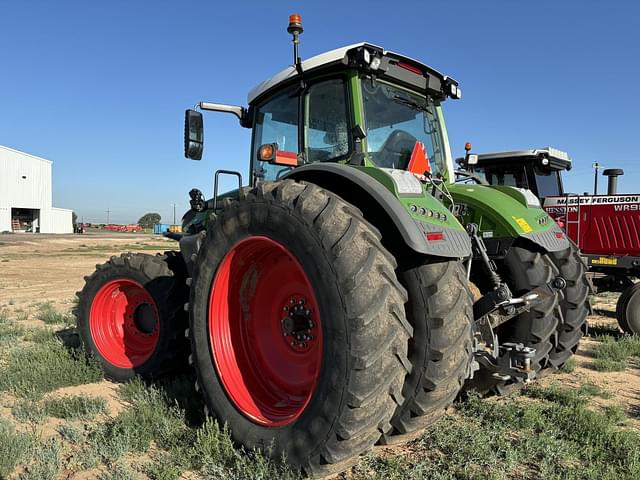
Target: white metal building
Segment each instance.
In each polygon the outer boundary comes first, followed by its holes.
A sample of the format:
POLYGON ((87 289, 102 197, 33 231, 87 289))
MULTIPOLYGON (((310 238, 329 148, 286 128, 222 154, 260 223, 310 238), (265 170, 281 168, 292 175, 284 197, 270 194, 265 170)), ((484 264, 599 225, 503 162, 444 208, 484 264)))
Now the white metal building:
POLYGON ((0 232, 6 231, 44 233, 73 233, 72 211, 67 209, 53 208, 52 203, 52 162, 29 154, 6 147, 0 145, 0 232))

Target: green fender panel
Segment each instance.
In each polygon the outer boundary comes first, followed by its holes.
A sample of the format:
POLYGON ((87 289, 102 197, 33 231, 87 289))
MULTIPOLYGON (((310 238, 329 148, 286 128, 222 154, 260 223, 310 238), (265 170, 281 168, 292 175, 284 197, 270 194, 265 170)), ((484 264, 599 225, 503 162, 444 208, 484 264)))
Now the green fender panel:
POLYGON ((534 196, 528 198, 523 191, 511 187, 464 184, 454 184, 448 186, 455 203, 461 207, 463 224, 476 223, 483 238, 525 238, 548 251, 556 251, 563 250, 569 247, 569 243, 564 233, 547 213, 539 206, 534 205, 534 196))

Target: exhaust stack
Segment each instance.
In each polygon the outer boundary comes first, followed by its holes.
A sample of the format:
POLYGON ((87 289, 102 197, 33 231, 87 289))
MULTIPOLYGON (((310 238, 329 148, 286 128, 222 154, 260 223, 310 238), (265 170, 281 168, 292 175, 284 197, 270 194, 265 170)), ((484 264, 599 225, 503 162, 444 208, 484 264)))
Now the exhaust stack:
POLYGON ((624 171, 621 169, 606 169, 603 171, 603 175, 608 177, 608 188, 607 195, 617 195, 617 177, 624 175, 624 171))

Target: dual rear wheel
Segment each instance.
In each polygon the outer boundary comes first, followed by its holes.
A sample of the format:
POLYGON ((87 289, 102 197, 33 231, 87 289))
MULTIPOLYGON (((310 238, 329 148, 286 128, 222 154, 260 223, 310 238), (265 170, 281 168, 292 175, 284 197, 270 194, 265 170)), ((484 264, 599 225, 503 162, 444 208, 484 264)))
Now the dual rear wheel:
POLYGON ((189 305, 191 346, 198 382, 210 413, 229 426, 234 440, 247 448, 260 448, 315 476, 339 472, 355 462, 358 455, 382 439, 385 444, 419 431, 439 417, 458 392, 471 360, 471 301, 464 287, 464 273, 457 262, 430 263, 422 261, 398 274, 396 261, 382 245, 380 235, 353 206, 315 185, 285 180, 276 184, 262 183, 238 202, 231 203, 208 233, 196 262, 189 305))

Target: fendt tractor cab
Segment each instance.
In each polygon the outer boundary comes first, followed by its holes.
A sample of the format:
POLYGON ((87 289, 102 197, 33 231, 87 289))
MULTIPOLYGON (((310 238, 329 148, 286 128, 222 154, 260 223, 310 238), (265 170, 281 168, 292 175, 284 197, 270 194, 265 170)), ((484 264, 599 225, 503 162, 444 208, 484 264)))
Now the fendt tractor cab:
POLYGON ((579 194, 566 192, 562 180, 562 172, 571 170, 572 162, 567 153, 552 148, 526 150, 481 154, 472 169, 478 177, 493 185, 507 185, 531 190, 541 200, 543 207, 555 220, 579 248, 583 259, 592 274, 593 283, 599 292, 608 291, 622 292, 617 305, 616 314, 620 327, 627 333, 640 334, 640 287, 631 280, 640 277, 640 194, 617 193, 617 178, 625 173, 620 169, 606 169, 601 173, 608 178, 607 193, 602 195, 579 194))
POLYGON ((252 129, 248 186, 237 171, 217 170, 211 199, 195 188, 190 192, 192 209, 183 217, 184 234, 167 234, 179 242, 180 251, 158 256, 126 254, 98 267, 79 294, 78 323, 87 351, 98 357, 109 377, 122 381, 136 374, 152 376, 177 368, 188 354, 209 413, 228 425, 235 442, 249 448, 259 447, 314 476, 343 471, 374 443, 399 443, 416 436, 441 416, 470 377, 480 391, 522 384, 543 369, 566 361, 580 338, 556 342, 565 327, 559 312, 559 291, 567 285, 562 268, 554 266, 554 255, 573 260, 566 237, 542 209, 530 206, 529 195, 512 188, 482 186, 455 194, 454 171, 442 107, 444 101, 461 97, 458 82, 422 63, 365 42, 341 48, 301 61, 297 49, 302 27, 299 16, 292 15, 287 31, 293 35, 294 64, 250 91, 247 107, 202 102, 185 114, 185 156, 198 160, 203 157, 203 110, 225 112, 238 116, 241 126, 252 129), (235 175, 238 189, 218 195, 219 176, 235 175), (475 304, 470 281, 477 285, 475 304), (490 242, 500 239, 502 250, 490 242))

